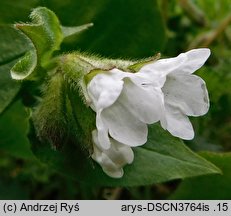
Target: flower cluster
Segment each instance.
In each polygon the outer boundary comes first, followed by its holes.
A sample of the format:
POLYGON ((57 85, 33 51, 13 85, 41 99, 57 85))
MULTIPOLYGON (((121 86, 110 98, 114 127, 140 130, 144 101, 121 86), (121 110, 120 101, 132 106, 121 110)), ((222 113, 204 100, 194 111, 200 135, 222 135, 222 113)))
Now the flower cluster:
POLYGON ((205 114, 209 108, 209 100, 205 82, 199 77, 192 74, 205 63, 210 54, 210 50, 205 48, 191 50, 174 58, 163 59, 145 64, 138 72, 134 73, 123 71, 115 68, 106 72, 95 75, 91 81, 87 84, 87 91, 91 101, 91 107, 96 113, 96 130, 92 131, 93 146, 93 150, 92 158, 101 165, 104 172, 108 175, 115 178, 119 178, 123 176, 123 166, 132 163, 134 156, 132 147, 140 146, 146 143, 147 139, 148 129, 147 125, 160 121, 161 126, 168 131, 174 136, 184 139, 189 140, 194 137, 194 132, 188 116, 199 116, 205 114))

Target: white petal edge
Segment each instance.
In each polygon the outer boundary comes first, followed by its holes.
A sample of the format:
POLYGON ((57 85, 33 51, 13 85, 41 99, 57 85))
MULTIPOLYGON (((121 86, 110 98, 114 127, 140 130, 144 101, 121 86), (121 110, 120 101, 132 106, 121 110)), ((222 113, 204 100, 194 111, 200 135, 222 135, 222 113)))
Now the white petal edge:
POLYGON ((182 65, 184 65, 187 60, 187 55, 184 53, 182 53, 176 57, 172 58, 161 59, 153 62, 153 63, 146 64, 146 65, 142 67, 138 73, 145 74, 149 74, 150 81, 151 80, 159 79, 159 77, 164 77, 168 74, 174 72, 179 69, 182 65))
POLYGON ((128 110, 126 106, 124 106, 124 102, 120 100, 120 96, 119 98, 113 105, 108 108, 104 109, 101 114, 102 119, 106 127, 109 129, 109 133, 111 136, 113 138, 119 142, 133 147, 135 146, 139 146, 144 144, 147 142, 147 138, 148 130, 147 125, 139 120, 137 116, 135 116, 128 110))
POLYGON ((111 177, 115 178, 119 178, 123 176, 123 168, 126 164, 130 164, 133 162, 134 158, 134 154, 132 150, 129 146, 124 145, 120 143, 115 140, 111 139, 110 140, 112 144, 110 148, 111 149, 106 150, 102 149, 99 146, 98 148, 99 142, 96 129, 92 133, 93 140, 94 146, 93 144, 94 151, 92 155, 92 158, 98 163, 99 163, 105 173, 111 177))
POLYGON ((125 78, 124 81, 124 87, 122 92, 119 98, 120 102, 135 116, 141 121, 145 123, 151 124, 156 122, 160 120, 160 119, 163 114, 164 103, 163 102, 163 94, 160 88, 156 88, 149 84, 143 83, 141 85, 137 85, 130 80, 129 78, 125 78))
POLYGON ((161 120, 161 123, 162 127, 167 129, 173 136, 178 137, 185 140, 190 140, 194 138, 194 131, 191 123, 188 117, 181 112, 180 110, 173 107, 169 105, 166 105, 165 118, 166 119, 161 120))
POLYGON ((204 80, 199 77, 195 75, 188 74, 184 75, 179 75, 174 74, 167 76, 166 82, 163 88, 162 89, 164 93, 165 97, 165 103, 169 104, 175 107, 175 108, 179 108, 184 114, 191 116, 198 116, 203 115, 208 112, 209 108, 209 99, 207 89, 204 80))
POLYGON ((184 64, 179 70, 175 72, 178 73, 183 74, 181 73, 187 74, 191 74, 195 72, 197 70, 202 67, 211 54, 210 49, 206 48, 200 48, 196 49, 193 49, 185 53, 187 57, 187 61, 184 64))
POLYGON ((118 79, 115 79, 115 75, 113 78, 109 72, 107 73, 109 74, 99 74, 94 77, 90 82, 87 87, 88 93, 92 101, 92 109, 95 111, 108 107, 114 103, 116 101, 120 94, 123 88, 123 81, 122 81, 119 76, 118 79))
POLYGON ((210 55, 210 49, 206 48, 200 48, 198 49, 194 49, 184 53, 182 53, 176 57, 172 58, 161 59, 154 62, 146 65, 141 68, 140 73, 149 74, 150 74, 149 77, 153 79, 153 80, 158 79, 158 75, 164 77, 169 74, 172 73, 178 73, 183 74, 187 73, 189 74, 193 73, 201 67, 206 61, 210 55))
POLYGON ((101 110, 99 110, 98 112, 97 110, 96 117, 96 126, 98 134, 97 137, 98 135, 98 147, 102 147, 104 149, 109 149, 111 145, 110 139, 109 138, 108 129, 105 125, 102 119, 101 114, 101 110))
POLYGON ((103 151, 101 151, 96 147, 94 147, 94 152, 91 157, 101 166, 103 171, 109 176, 115 178, 120 178, 122 177, 124 173, 122 168, 117 166, 116 165, 103 151))
POLYGON ((107 128, 102 120, 101 115, 102 110, 112 105, 117 99, 121 93, 121 92, 123 88, 123 83, 121 73, 119 70, 112 73, 109 72, 96 75, 90 82, 87 87, 89 97, 92 100, 91 107, 96 113, 96 125, 98 132, 98 137, 100 145, 105 149, 111 148, 110 147, 110 141, 108 135, 108 128, 107 128))

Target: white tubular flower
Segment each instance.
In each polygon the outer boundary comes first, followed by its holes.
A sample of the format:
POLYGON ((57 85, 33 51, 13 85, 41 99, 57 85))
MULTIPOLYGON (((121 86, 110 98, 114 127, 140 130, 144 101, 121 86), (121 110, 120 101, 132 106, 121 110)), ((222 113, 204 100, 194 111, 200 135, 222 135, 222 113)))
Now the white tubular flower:
POLYGON ((208 58, 210 54, 210 50, 206 48, 199 49, 194 49, 185 53, 183 53, 178 56, 174 58, 162 59, 157 61, 150 64, 144 65, 138 73, 143 74, 151 80, 158 79, 165 77, 163 85, 162 90, 164 94, 164 99, 165 113, 161 120, 161 124, 163 128, 168 130, 171 134, 177 137, 188 140, 194 138, 194 131, 191 122, 187 116, 198 116, 203 115, 208 112, 209 106, 209 99, 208 94, 205 83, 201 78, 197 76, 192 74, 202 66, 208 58))
POLYGON ((162 93, 159 86, 147 85, 147 81, 145 77, 140 76, 136 74, 128 73, 123 72, 117 69, 114 69, 110 71, 96 75, 90 82, 87 87, 88 93, 92 101, 91 107, 96 113, 96 126, 98 134, 98 142, 101 147, 106 150, 111 148, 111 141, 108 135, 118 142, 132 147, 146 144, 148 131, 147 124, 153 123, 159 121, 162 115, 160 111, 164 109, 161 107, 162 93))
POLYGON ((96 130, 92 132, 93 141, 94 143, 93 147, 94 153, 93 151, 92 157, 95 161, 99 163, 105 173, 109 176, 114 178, 118 178, 122 177, 124 172, 123 170, 123 166, 127 164, 131 164, 133 162, 134 156, 132 149, 129 146, 122 144, 111 138, 109 138, 111 143, 111 144, 110 148, 106 150, 102 148, 99 142, 98 138, 98 134, 96 130))

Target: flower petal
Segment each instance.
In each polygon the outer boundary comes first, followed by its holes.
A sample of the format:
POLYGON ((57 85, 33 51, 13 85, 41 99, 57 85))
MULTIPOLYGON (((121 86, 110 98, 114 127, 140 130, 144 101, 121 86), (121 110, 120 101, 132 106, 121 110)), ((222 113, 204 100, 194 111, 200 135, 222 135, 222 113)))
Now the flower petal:
POLYGON ((203 115, 208 112, 209 106, 209 99, 207 90, 205 82, 199 77, 195 75, 181 75, 171 74, 167 76, 166 82, 163 88, 162 89, 164 93, 165 97, 165 103, 170 104, 176 108, 178 108, 185 114, 191 116, 198 116, 203 115))
POLYGON ((99 163, 105 173, 109 176, 115 178, 119 178, 123 176, 123 172, 124 173, 122 168, 117 166, 108 156, 108 155, 101 151, 96 147, 94 147, 94 153, 92 154, 92 158, 98 163, 99 163))
POLYGON ((121 80, 125 77, 128 77, 130 73, 131 74, 134 74, 132 73, 123 71, 116 68, 114 68, 107 73, 110 73, 110 76, 114 78, 112 79, 121 80))
POLYGON ((164 85, 166 78, 166 77, 163 72, 162 74, 156 71, 152 71, 140 70, 139 72, 132 74, 128 74, 128 76, 132 81, 135 84, 139 86, 146 86, 151 85, 155 88, 160 88, 164 85))
POLYGON ((134 154, 131 148, 131 147, 128 146, 120 143, 113 139, 110 139, 112 144, 112 148, 110 149, 114 151, 110 151, 108 149, 106 152, 109 157, 110 157, 113 162, 120 166, 123 166, 127 164, 131 164, 133 162, 134 158, 134 154))
POLYGON ((182 65, 176 73, 183 74, 191 74, 195 72, 197 70, 202 67, 210 55, 210 50, 207 48, 202 48, 198 49, 194 49, 189 51, 185 53, 187 57, 187 61, 182 65))
POLYGON ((181 53, 181 54, 174 58, 161 59, 152 63, 148 64, 141 68, 140 72, 148 74, 149 73, 153 75, 154 76, 153 80, 157 76, 165 76, 171 73, 185 74, 185 73, 189 74, 193 73, 201 67, 205 62, 208 58, 210 54, 210 50, 206 48, 202 48, 198 49, 194 49, 189 51, 185 53, 181 53))
POLYGON ((150 79, 153 75, 153 79, 157 79, 155 78, 159 76, 165 77, 168 74, 173 72, 177 70, 183 65, 184 65, 187 60, 187 55, 183 53, 176 57, 172 58, 161 59, 153 62, 142 67, 139 73, 143 73, 150 74, 150 79))
POLYGON ((160 120, 160 119, 163 114, 163 96, 162 92, 160 88, 155 88, 151 85, 144 83, 142 83, 144 84, 139 86, 133 83, 130 79, 126 78, 124 80, 124 87, 122 92, 119 98, 120 102, 135 116, 141 121, 149 124, 154 123, 160 120))
POLYGON ((106 74, 99 74, 94 77, 90 82, 87 87, 89 96, 92 100, 93 104, 91 105, 93 110, 98 110, 103 109, 110 106, 111 105, 116 101, 120 94, 123 88, 123 82, 120 78, 116 79, 110 75, 110 73, 106 74))
POLYGON ((93 144, 94 151, 92 155, 93 159, 100 164, 104 172, 108 175, 115 178, 119 178, 123 176, 123 169, 122 169, 124 165, 132 163, 132 162, 134 158, 134 154, 131 148, 116 141, 117 140, 110 139, 111 143, 111 147, 107 150, 105 150, 100 147, 98 147, 99 143, 97 132, 95 129, 92 133, 92 134, 94 145, 93 144))
MULTIPOLYGON (((169 105, 166 105, 166 112, 165 119, 167 123, 166 128, 172 135, 186 140, 190 140, 193 139, 194 135, 194 131, 191 123, 187 116, 185 115, 178 109, 169 105)), ((161 124, 162 126, 162 121, 161 124)))
POLYGON ((130 146, 136 146, 143 145, 147 140, 147 136, 148 130, 146 124, 142 122, 128 110, 126 106, 124 105, 124 101, 119 99, 111 106, 103 110, 101 115, 104 123, 109 130, 109 134, 116 140, 124 144, 126 144, 130 146))
POLYGON ((104 149, 109 149, 111 144, 109 138, 108 129, 105 125, 101 117, 101 110, 97 112, 96 117, 96 125, 98 134, 98 138, 99 142, 98 147, 100 146, 104 149))

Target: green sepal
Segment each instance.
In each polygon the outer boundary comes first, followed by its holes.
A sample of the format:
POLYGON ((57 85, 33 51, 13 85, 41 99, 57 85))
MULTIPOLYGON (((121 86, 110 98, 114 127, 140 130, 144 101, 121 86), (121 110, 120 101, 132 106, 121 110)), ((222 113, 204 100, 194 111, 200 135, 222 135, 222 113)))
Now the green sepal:
POLYGON ((29 23, 16 24, 15 27, 20 30, 30 39, 34 46, 30 52, 28 53, 12 68, 11 73, 12 77, 15 79, 21 80, 26 78, 33 73, 38 65, 45 67, 50 63, 50 60, 54 51, 58 50, 63 39, 63 35, 58 18, 56 16, 53 12, 48 9, 43 7, 40 7, 33 10, 30 16, 32 22, 28 24, 29 23))
POLYGON ((71 86, 71 88, 75 89, 80 95, 85 104, 88 105, 88 104, 90 100, 88 95, 84 78, 86 74, 88 74, 92 69, 93 71, 95 67, 87 60, 81 56, 76 53, 72 53, 74 54, 69 54, 61 56, 58 66, 58 71, 59 69, 61 73, 63 73, 64 78, 67 83, 67 85, 71 86))
POLYGON ((68 116, 66 110, 66 96, 65 85, 63 77, 61 73, 56 73, 48 82, 46 87, 43 91, 43 96, 39 104, 35 109, 32 117, 37 136, 39 137, 40 141, 44 141, 50 143, 54 148, 58 148, 62 147, 67 140, 69 128, 68 120, 68 116))
POLYGON ((92 70, 87 74, 84 76, 84 80, 86 84, 87 85, 94 77, 95 76, 99 74, 106 73, 109 71, 107 70, 98 69, 94 69, 92 70))
POLYGON ((40 141, 44 143, 48 143, 55 149, 61 149, 66 144, 72 142, 77 144, 89 154, 92 150, 92 137, 91 133, 95 128, 95 113, 86 104, 78 88, 76 88, 72 85, 70 86, 68 82, 64 79, 62 71, 58 70, 47 83, 46 87, 43 91, 43 96, 39 104, 35 109, 33 113, 33 122, 36 133, 40 141))
POLYGON ((82 149, 87 150, 87 152, 91 154, 93 150, 92 146, 92 132, 96 127, 95 123, 96 119, 96 116, 94 111, 88 106, 86 104, 82 97, 82 96, 75 88, 69 87, 68 90, 68 96, 70 103, 72 112, 72 116, 73 120, 69 122, 73 123, 73 127, 71 128, 76 128, 75 133, 77 143, 81 146, 82 149))
POLYGON ((94 66, 89 62, 81 56, 76 53, 68 54, 61 57, 60 63, 58 66, 58 71, 63 75, 66 85, 66 90, 68 97, 67 108, 69 115, 69 123, 74 133, 72 133, 72 137, 76 137, 76 141, 83 149, 87 149, 88 152, 91 152, 92 144, 92 137, 91 133, 95 128, 95 114, 93 110, 89 106, 90 100, 87 93, 85 80, 84 79, 86 74, 93 70, 94 66))
POLYGON ((89 102, 86 91, 86 85, 84 81, 84 75, 92 69, 92 65, 77 55, 71 54, 62 55, 56 69, 43 90, 43 95, 42 99, 34 111, 33 116, 34 127, 37 135, 42 142, 50 143, 55 148, 60 148, 67 143, 71 142, 76 143, 83 149, 87 150, 88 153, 92 151, 92 132, 95 128, 95 113, 89 106, 89 102))
POLYGON ((134 64, 129 66, 128 69, 132 72, 138 72, 142 67, 146 65, 154 62, 158 60, 159 58, 160 60, 161 54, 159 53, 154 56, 141 61, 139 61, 134 64))

